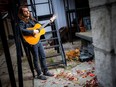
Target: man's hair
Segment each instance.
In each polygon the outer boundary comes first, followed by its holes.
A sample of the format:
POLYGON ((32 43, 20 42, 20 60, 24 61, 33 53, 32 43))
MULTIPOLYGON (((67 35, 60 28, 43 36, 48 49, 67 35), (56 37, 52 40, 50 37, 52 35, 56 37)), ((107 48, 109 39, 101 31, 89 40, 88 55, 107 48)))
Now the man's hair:
MULTIPOLYGON (((21 6, 20 6, 18 11, 18 15, 19 19, 23 20, 24 22, 28 22, 28 19, 27 21, 25 17, 24 16, 22 7, 23 8, 29 8, 25 5, 21 6)), ((31 15, 31 13, 29 18, 33 20, 35 20, 31 15)))

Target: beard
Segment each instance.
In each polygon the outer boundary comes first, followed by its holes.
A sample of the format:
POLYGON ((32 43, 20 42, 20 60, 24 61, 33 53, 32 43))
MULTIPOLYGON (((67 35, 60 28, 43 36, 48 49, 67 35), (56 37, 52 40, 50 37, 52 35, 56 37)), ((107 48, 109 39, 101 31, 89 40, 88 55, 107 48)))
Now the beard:
POLYGON ((28 14, 27 14, 22 15, 26 18, 30 17, 30 16, 29 12, 28 14))

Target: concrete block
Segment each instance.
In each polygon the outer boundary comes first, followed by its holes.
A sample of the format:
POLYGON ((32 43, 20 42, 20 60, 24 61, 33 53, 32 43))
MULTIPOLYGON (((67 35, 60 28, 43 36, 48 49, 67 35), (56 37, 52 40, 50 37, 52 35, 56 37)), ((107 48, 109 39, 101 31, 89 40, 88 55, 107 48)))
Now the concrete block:
POLYGON ((91 21, 92 29, 93 41, 93 45, 98 48, 103 49, 107 51, 111 51, 112 47, 111 49, 111 44, 113 43, 109 42, 112 40, 111 35, 111 17, 109 13, 109 9, 108 11, 107 7, 103 7, 105 8, 94 9, 96 10, 91 10, 91 21))
POLYGON ((113 58, 112 57, 110 53, 106 53, 99 51, 101 50, 96 50, 95 48, 95 60, 96 68, 95 66, 96 70, 96 74, 99 82, 103 87, 115 87, 113 83, 113 79, 115 79, 115 75, 113 71, 115 70, 115 68, 114 70, 112 66, 115 65, 115 61, 111 59, 113 58))
POLYGON ((116 0, 99 0, 101 1, 97 0, 89 0, 89 4, 90 8, 98 6, 101 6, 105 4, 116 2, 116 0))
POLYGON ((112 40, 113 46, 113 47, 116 55, 116 35, 115 37, 116 33, 116 10, 115 12, 116 8, 116 4, 115 4, 113 5, 112 6, 112 13, 111 11, 112 17, 112 24, 111 22, 112 26, 112 30, 111 28, 112 34, 113 42, 112 40))

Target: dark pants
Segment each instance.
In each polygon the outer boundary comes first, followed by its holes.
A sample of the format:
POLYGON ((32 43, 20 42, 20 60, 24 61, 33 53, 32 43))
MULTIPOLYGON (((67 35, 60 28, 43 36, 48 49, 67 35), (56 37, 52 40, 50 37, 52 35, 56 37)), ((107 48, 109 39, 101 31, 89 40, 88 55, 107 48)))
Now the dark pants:
POLYGON ((43 72, 47 72, 48 70, 46 63, 46 56, 45 55, 43 46, 41 42, 39 40, 38 44, 30 46, 33 57, 34 66, 36 70, 38 75, 42 74, 40 73, 43 72), (39 67, 39 63, 38 58, 40 61, 40 65, 39 67), (40 68, 41 65, 41 70, 40 68))

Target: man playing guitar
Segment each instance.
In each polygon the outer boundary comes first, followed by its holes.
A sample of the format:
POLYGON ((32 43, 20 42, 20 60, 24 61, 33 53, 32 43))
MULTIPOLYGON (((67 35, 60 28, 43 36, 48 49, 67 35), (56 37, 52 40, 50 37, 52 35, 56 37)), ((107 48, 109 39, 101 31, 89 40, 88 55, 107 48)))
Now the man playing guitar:
MULTIPOLYGON (((19 19, 20 19, 19 23, 19 27, 21 31, 23 38, 24 36, 24 40, 27 44, 27 45, 32 53, 33 57, 34 66, 37 73, 37 75, 38 79, 45 80, 47 79, 46 76, 54 76, 53 74, 49 72, 46 64, 46 58, 43 46, 41 42, 40 40, 39 42, 40 37, 41 36, 37 34, 43 33, 44 35, 45 31, 43 30, 42 31, 41 33, 41 30, 38 29, 42 29, 43 29, 43 26, 42 28, 40 24, 38 25, 38 23, 31 15, 27 6, 22 6, 19 8, 18 15, 19 19), (41 68, 41 70, 39 65, 38 63, 38 59, 40 60, 41 68), (34 38, 35 39, 37 38, 36 42, 34 42, 34 38), (33 39, 29 40, 31 39, 28 40, 26 39, 31 38, 33 39), (36 25, 37 23, 37 26, 34 25, 36 25), (37 29, 35 29, 36 27, 37 29)), ((56 17, 52 17, 50 20, 50 22, 54 22, 53 21, 55 18, 56 17)))

